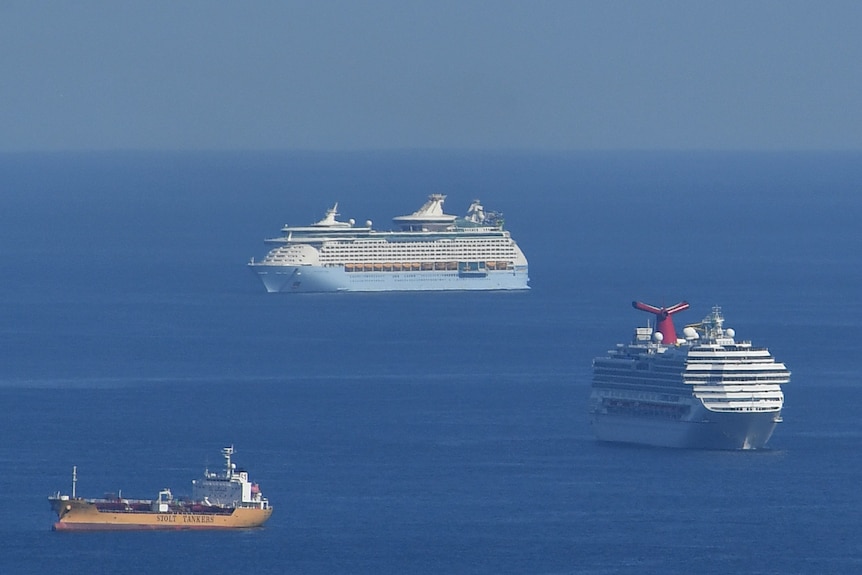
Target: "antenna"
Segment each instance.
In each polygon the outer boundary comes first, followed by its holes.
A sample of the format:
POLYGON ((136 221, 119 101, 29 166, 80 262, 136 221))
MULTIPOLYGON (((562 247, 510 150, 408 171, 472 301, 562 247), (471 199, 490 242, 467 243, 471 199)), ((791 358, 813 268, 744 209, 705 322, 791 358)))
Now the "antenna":
POLYGON ((632 306, 636 309, 652 313, 656 316, 656 331, 662 334, 662 341, 667 345, 676 345, 677 338, 671 317, 671 315, 685 310, 690 307, 688 302, 683 301, 672 306, 668 307, 658 307, 638 301, 633 301, 632 306))
POLYGON ((77 472, 77 467, 73 465, 72 487, 72 499, 76 499, 76 494, 77 472))

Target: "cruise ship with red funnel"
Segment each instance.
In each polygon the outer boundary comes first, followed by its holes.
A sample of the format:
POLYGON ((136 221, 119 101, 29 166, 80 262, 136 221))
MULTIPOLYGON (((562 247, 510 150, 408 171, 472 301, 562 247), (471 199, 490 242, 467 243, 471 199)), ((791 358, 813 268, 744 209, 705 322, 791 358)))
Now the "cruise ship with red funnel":
POLYGON ((633 340, 626 344, 619 344, 605 355, 594 359, 592 385, 589 410, 592 428, 598 440, 666 447, 720 449, 760 449, 766 446, 781 418, 784 398, 782 386, 790 382, 790 371, 773 357, 766 348, 754 346, 750 341, 737 341, 735 331, 725 327, 721 307, 715 306, 701 322, 686 326, 681 337, 677 336, 672 317, 689 308, 687 301, 661 308, 635 300, 633 308, 652 314, 655 324, 635 329, 633 340))

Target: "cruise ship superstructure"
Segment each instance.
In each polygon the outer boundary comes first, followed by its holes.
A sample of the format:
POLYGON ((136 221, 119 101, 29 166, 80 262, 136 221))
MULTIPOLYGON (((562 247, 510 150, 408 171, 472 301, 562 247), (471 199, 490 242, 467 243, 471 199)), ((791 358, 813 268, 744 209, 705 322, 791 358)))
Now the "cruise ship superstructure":
POLYGON ((646 444, 665 447, 723 449, 759 449, 765 447, 781 417, 784 397, 781 386, 789 382, 790 373, 783 363, 777 362, 766 348, 753 346, 750 341, 736 341, 734 329, 725 328, 721 309, 715 306, 702 322, 687 326, 681 338, 677 337, 671 316, 688 308, 689 304, 684 302, 665 308, 633 301, 635 308, 655 315, 655 327, 636 328, 633 340, 630 344, 619 344, 605 355, 594 359, 590 412, 592 428, 597 438, 604 441, 646 444))
POLYGON ((503 229, 503 220, 500 214, 485 211, 479 201, 474 201, 463 218, 443 213, 444 194, 432 194, 421 208, 412 214, 393 218, 395 231, 375 231, 370 220, 359 226, 354 220, 338 221, 337 205, 327 211, 323 219, 309 226, 284 226, 280 237, 265 241, 276 246, 260 261, 251 260, 248 265, 259 276, 268 292, 401 291, 454 290, 528 290, 528 264, 525 256, 508 231, 503 229))

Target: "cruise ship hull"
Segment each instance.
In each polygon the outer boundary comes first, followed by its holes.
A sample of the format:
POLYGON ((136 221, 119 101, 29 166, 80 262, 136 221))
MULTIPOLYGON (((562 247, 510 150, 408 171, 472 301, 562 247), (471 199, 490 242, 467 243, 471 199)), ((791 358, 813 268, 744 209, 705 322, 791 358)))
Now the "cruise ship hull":
POLYGON ((60 519, 52 525, 55 531, 103 531, 126 530, 207 530, 230 529, 259 527, 267 521, 272 513, 272 508, 236 508, 226 513, 189 512, 115 511, 99 510, 96 505, 82 499, 50 499, 51 506, 58 515, 60 519))
POLYGON ((529 290, 527 268, 502 271, 489 270, 480 272, 464 273, 457 270, 419 270, 407 272, 346 272, 343 267, 297 266, 284 266, 253 263, 248 265, 260 278, 269 293, 285 292, 297 293, 330 292, 421 291, 466 290, 529 290))
POLYGON ((780 412, 712 412, 702 407, 692 417, 680 420, 623 414, 591 413, 591 423, 595 436, 602 441, 638 444, 662 447, 693 449, 744 450, 765 448, 780 418, 780 412))

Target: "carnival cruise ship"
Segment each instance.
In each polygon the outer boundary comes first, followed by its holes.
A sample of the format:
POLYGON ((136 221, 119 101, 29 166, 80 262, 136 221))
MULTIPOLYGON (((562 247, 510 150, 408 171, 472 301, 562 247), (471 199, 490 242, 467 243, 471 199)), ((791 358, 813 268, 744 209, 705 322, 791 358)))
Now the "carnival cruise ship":
POLYGON ((324 218, 309 226, 283 226, 280 237, 264 241, 275 246, 261 261, 251 260, 248 265, 259 276, 268 292, 406 291, 453 290, 528 290, 528 263, 522 251, 503 225, 503 215, 485 210, 478 200, 472 203, 465 218, 443 212, 444 194, 432 194, 421 208, 412 214, 393 218, 395 229, 391 231, 374 231, 371 220, 360 226, 353 220, 338 221, 337 204, 327 211, 324 218))
POLYGON ((725 328, 721 309, 716 307, 699 323, 685 327, 682 338, 677 337, 671 316, 688 308, 686 301, 664 309, 640 302, 632 302, 635 308, 655 315, 655 326, 636 328, 633 340, 630 344, 619 344, 605 355, 594 359, 590 411, 592 428, 597 438, 604 441, 646 444, 665 447, 713 449, 759 449, 765 447, 781 417, 784 397, 781 386, 789 382, 790 373, 783 363, 777 362, 766 348, 753 346, 750 341, 736 341, 734 329, 725 328))

